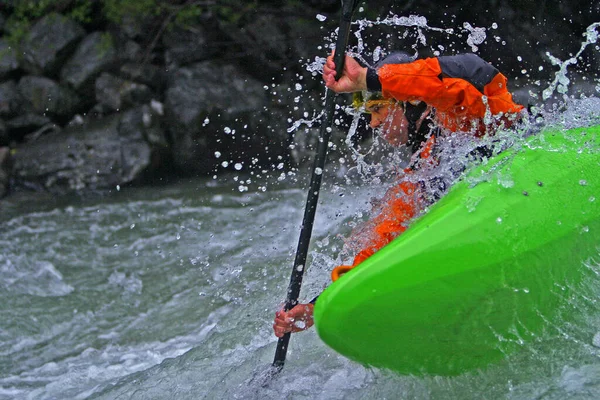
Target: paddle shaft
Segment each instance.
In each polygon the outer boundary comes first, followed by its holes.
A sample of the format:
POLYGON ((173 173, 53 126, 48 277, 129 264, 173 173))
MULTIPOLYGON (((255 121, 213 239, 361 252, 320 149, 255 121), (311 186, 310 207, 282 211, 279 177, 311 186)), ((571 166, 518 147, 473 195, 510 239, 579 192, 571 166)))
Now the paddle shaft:
MULTIPOLYGON (((296 255, 287 292, 287 297, 284 309, 286 312, 297 305, 303 277, 315 216, 323 173, 331 131, 331 126, 334 114, 336 94, 332 90, 328 90, 326 95, 325 108, 325 118, 320 128, 317 153, 314 162, 313 168, 300 234, 296 255)), ((352 17, 359 0, 342 0, 342 12, 336 45, 334 60, 336 67, 336 79, 342 76, 344 66, 345 52, 348 42, 352 17)), ((283 368, 285 361, 287 349, 291 334, 287 332, 278 342, 273 363, 273 367, 283 368)))

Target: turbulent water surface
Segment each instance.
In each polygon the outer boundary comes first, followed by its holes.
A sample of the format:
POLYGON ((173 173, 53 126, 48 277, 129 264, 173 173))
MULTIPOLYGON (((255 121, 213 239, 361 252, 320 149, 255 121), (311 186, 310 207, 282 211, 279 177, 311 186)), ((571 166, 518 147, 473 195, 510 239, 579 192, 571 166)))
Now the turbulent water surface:
MULTIPOLYGON (((580 260, 588 275, 561 307, 563 319, 556 321, 540 340, 493 366, 454 377, 404 376, 364 367, 344 358, 321 343, 314 330, 293 335, 285 368, 274 377, 269 374, 276 343, 271 327, 273 316, 284 300, 304 207, 306 180, 277 172, 278 177, 268 183, 249 176, 222 176, 217 179, 197 180, 153 188, 122 188, 102 197, 46 199, 12 196, 0 205, 0 399, 219 399, 223 398, 298 399, 600 399, 600 267, 595 259, 580 260)), ((350 223, 361 218, 371 207, 371 198, 382 195, 385 186, 377 182, 331 183, 332 171, 324 171, 325 181, 313 234, 310 262, 301 298, 310 300, 328 284, 329 272, 340 260, 350 223)), ((600 123, 600 100, 587 99, 555 112, 542 123, 570 127, 600 123)), ((569 81, 559 74, 552 89, 562 89, 569 81)), ((293 123, 292 131, 306 122, 293 123)), ((599 93, 600 85, 591 89, 599 93)))
MULTIPOLYGON (((276 344, 271 328, 273 315, 283 301, 295 250, 305 197, 305 180, 290 178, 254 188, 239 185, 241 177, 228 176, 215 180, 197 180, 156 188, 124 188, 105 197, 28 200, 19 195, 4 201, 0 229, 0 399, 197 399, 201 398, 440 399, 591 399, 600 397, 600 285, 594 273, 578 287, 562 312, 570 319, 558 322, 541 343, 524 346, 523 351, 490 368, 453 377, 426 377, 400 376, 355 364, 325 347, 313 330, 293 335, 285 369, 275 377, 268 375, 276 344)), ((305 281, 302 297, 309 300, 328 283, 328 271, 337 263, 349 222, 370 208, 370 197, 381 195, 381 185, 325 184, 313 237, 312 262, 305 281)), ((570 121, 594 118, 600 108, 595 102, 572 107, 562 118, 570 121)), ((581 265, 591 271, 600 271, 597 261, 587 259, 581 265)))

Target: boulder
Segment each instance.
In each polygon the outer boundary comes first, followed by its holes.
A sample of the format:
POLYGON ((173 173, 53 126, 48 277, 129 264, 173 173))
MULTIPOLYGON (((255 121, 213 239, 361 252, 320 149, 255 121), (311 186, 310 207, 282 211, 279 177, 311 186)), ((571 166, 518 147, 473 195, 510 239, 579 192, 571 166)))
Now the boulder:
POLYGON ((162 38, 162 42, 165 49, 165 59, 166 65, 170 68, 175 68, 206 60, 212 57, 220 50, 222 45, 214 34, 212 36, 205 26, 199 25, 185 28, 181 27, 166 31, 162 38))
POLYGON ((85 31, 81 26, 72 20, 62 15, 55 13, 50 13, 36 22, 25 36, 21 44, 20 55, 24 69, 32 74, 37 75, 47 74, 52 77, 57 76, 58 72, 57 68, 61 65, 84 35, 85 31))
POLYGON ((0 37, 0 80, 3 80, 15 73, 19 66, 17 58, 17 53, 14 47, 13 47, 0 37))
POLYGON ((23 100, 19 92, 16 82, 11 80, 6 82, 0 83, 0 117, 7 118, 17 116, 22 110, 22 106, 23 100))
POLYGON ((111 34, 100 32, 94 32, 84 38, 79 45, 73 55, 65 64, 60 72, 61 81, 66 83, 79 92, 93 98, 93 92, 95 79, 103 72, 112 68, 117 60, 117 54, 111 34))
POLYGON ((148 142, 146 130, 160 128, 159 117, 143 115, 153 112, 146 106, 132 111, 128 114, 117 114, 110 117, 77 126, 70 126, 62 131, 58 131, 42 136, 37 140, 25 143, 15 150, 13 173, 15 186, 44 190, 59 194, 87 190, 102 190, 142 179, 148 169, 157 167, 153 162, 153 145, 148 142), (127 121, 141 121, 135 125, 127 121))
POLYGON ((0 146, 6 146, 10 144, 10 138, 8 133, 8 129, 5 123, 1 118, 0 121, 0 146))
MULTIPOLYGON (((250 126, 250 120, 261 114, 267 104, 264 86, 256 80, 232 65, 225 65, 213 62, 202 62, 177 70, 173 75, 169 86, 166 91, 165 112, 173 143, 174 159, 177 167, 184 171, 198 173, 210 173, 216 164, 214 152, 229 153, 233 147, 231 141, 236 139, 236 127, 238 141, 243 135, 258 136, 265 136, 266 132, 241 132, 250 126)), ((246 158, 252 158, 252 151, 245 145, 238 142, 235 145, 246 151, 246 158)))
POLYGON ((152 97, 152 93, 149 87, 143 84, 123 79, 108 73, 102 73, 96 81, 95 86, 96 101, 101 104, 107 107, 112 111, 117 111, 129 108, 133 106, 148 103, 152 97))
POLYGON ((65 118, 77 112, 80 107, 80 98, 73 90, 62 86, 57 82, 45 77, 33 76, 25 76, 19 81, 18 86, 19 93, 23 101, 23 106, 28 110, 34 113, 50 117, 54 117, 65 118))
POLYGON ((48 117, 34 113, 24 113, 6 121, 6 125, 9 131, 10 138, 13 140, 20 141, 27 135, 37 132, 41 129, 45 129, 49 127, 53 127, 54 125, 48 117))
POLYGON ((271 16, 258 14, 246 24, 240 27, 236 24, 228 23, 222 23, 221 30, 232 43, 232 47, 239 47, 240 54, 247 73, 262 81, 266 81, 273 76, 281 72, 289 65, 288 44, 286 33, 289 29, 284 20, 272 18, 271 16))
POLYGON ((119 75, 127 79, 144 84, 156 91, 162 92, 167 85, 167 73, 164 68, 162 68, 156 65, 135 63, 124 63, 120 68, 119 75))
POLYGON ((8 190, 10 176, 11 166, 11 160, 10 149, 7 147, 0 147, 0 198, 4 197, 7 194, 8 190))

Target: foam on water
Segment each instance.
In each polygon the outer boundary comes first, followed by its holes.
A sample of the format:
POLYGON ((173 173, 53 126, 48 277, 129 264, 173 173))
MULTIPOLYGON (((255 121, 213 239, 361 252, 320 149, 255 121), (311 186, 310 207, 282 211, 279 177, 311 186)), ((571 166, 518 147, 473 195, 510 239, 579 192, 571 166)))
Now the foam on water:
POLYGON ((29 262, 26 257, 17 257, 14 262, 9 259, 4 255, 0 255, 0 274, 2 274, 2 281, 0 281, 0 289, 17 294, 27 294, 42 297, 48 297, 63 296, 72 292, 74 288, 63 281, 63 276, 55 267, 51 262, 43 261, 29 262))
MULTIPOLYGON (((314 330, 293 335, 285 368, 278 374, 268 375, 276 344, 271 327, 273 316, 284 300, 306 194, 295 171, 268 170, 252 176, 241 163, 239 174, 216 180, 157 189, 121 189, 115 198, 94 202, 80 202, 43 211, 22 209, 14 215, 4 214, 0 232, 0 293, 0 398, 50 399, 54 398, 149 399, 247 398, 350 399, 413 398, 425 399, 534 398, 600 398, 599 364, 600 288, 598 260, 584 260, 589 277, 573 289, 559 311, 573 323, 548 323, 548 330, 522 352, 486 369, 451 378, 402 376, 363 367, 338 355, 321 343, 314 330)), ((310 300, 329 283, 329 271, 353 254, 352 234, 377 210, 377 201, 396 180, 410 158, 406 150, 387 147, 376 135, 358 145, 362 116, 349 108, 339 107, 350 122, 339 144, 344 162, 322 170, 325 181, 313 234, 313 241, 301 299, 310 300)), ((575 98, 562 90, 571 61, 557 62, 558 74, 548 88, 562 102, 515 131, 501 131, 492 142, 483 142, 497 152, 509 146, 523 145, 521 139, 542 126, 574 127, 600 123, 600 101, 597 97, 575 98)), ((358 20, 352 26, 359 43, 351 51, 371 63, 384 54, 382 47, 369 47, 365 32, 378 27, 396 27, 398 37, 413 29, 415 47, 428 46, 438 54, 446 49, 428 42, 427 33, 439 33, 467 43, 473 49, 490 38, 489 29, 466 24, 450 28, 430 27, 423 16, 390 16, 374 21, 358 20)), ((452 183, 470 163, 466 156, 482 142, 441 137, 441 156, 453 161, 442 168, 424 168, 413 179, 443 178, 452 183)), ((307 110, 303 118, 289 123, 291 134, 319 125, 321 110, 307 110)), ((307 62, 307 71, 319 79, 323 57, 307 62)), ((586 42, 595 43, 597 24, 588 29, 586 42)), ((483 176, 510 186, 510 176, 483 176)), ((336 123, 333 130, 345 130, 345 123, 336 123)), ((303 102, 302 84, 295 85, 303 102)))

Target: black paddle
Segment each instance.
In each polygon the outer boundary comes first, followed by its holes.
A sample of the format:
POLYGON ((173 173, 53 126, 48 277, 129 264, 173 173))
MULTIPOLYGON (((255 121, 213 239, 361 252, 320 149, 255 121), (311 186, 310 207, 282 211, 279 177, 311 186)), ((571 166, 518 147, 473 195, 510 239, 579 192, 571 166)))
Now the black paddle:
MULTIPOLYGON (((301 287, 313 226, 324 166, 325 164, 335 105, 335 92, 327 90, 325 106, 325 119, 320 127, 318 148, 313 168, 298 245, 287 294, 284 310, 287 311, 297 305, 301 287)), ((346 49, 353 15, 360 0, 342 0, 342 9, 334 59, 336 67, 336 79, 342 76, 346 49)), ((289 341, 291 335, 288 333, 279 339, 273 363, 273 367, 281 370, 284 365, 289 341)))

